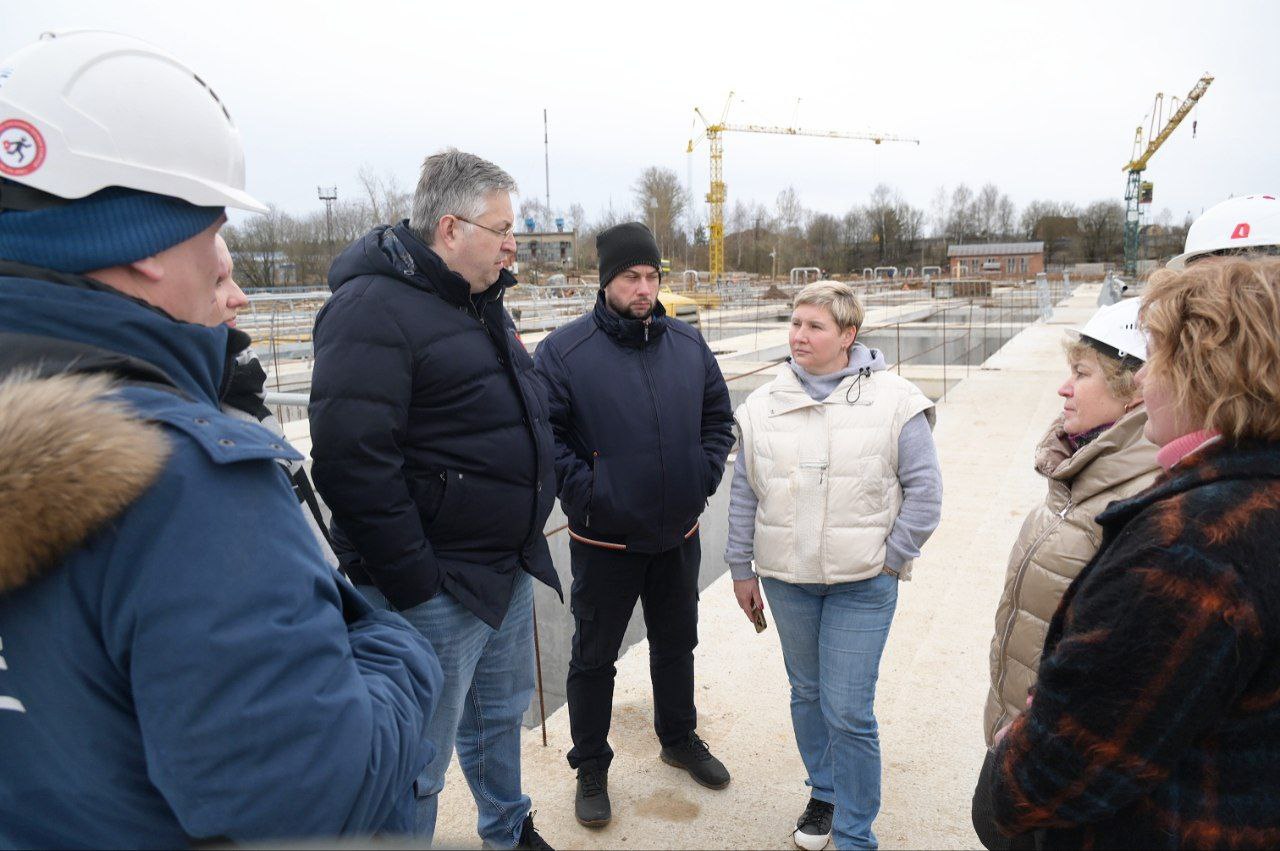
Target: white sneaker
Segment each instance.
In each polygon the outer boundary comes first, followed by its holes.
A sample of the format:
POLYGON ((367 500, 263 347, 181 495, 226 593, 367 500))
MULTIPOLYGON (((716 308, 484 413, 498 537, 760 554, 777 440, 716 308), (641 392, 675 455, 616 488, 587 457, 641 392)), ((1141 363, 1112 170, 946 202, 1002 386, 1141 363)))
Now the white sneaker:
POLYGON ((834 805, 811 797, 804 812, 798 821, 792 836, 794 844, 805 851, 822 851, 830 842, 834 810, 834 805))

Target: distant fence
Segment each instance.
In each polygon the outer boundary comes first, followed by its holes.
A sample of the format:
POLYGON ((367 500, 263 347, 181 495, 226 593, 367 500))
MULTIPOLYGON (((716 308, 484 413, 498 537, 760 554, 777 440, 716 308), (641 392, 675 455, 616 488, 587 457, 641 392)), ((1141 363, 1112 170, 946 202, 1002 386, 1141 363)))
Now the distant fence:
MULTIPOLYGON (((1071 293, 1070 280, 1046 280, 1046 286, 1038 287, 1032 282, 996 289, 986 296, 953 297, 941 300, 924 314, 912 309, 908 318, 903 316, 865 326, 858 332, 862 336, 892 332, 896 343, 891 367, 900 375, 903 365, 930 361, 941 368, 942 400, 953 381, 968 375, 973 365, 980 365, 1019 332, 1042 317, 1042 298, 1046 290, 1051 303, 1055 305, 1071 293), (901 357, 903 329, 918 329, 922 327, 938 326, 938 339, 929 346, 906 357, 901 357)), ((924 295, 921 291, 884 290, 864 297, 867 307, 918 307, 924 295)), ((743 373, 727 376, 725 381, 730 382, 771 369, 788 359, 782 356, 743 373)), ((784 316, 790 313, 789 304, 784 303, 784 316)))

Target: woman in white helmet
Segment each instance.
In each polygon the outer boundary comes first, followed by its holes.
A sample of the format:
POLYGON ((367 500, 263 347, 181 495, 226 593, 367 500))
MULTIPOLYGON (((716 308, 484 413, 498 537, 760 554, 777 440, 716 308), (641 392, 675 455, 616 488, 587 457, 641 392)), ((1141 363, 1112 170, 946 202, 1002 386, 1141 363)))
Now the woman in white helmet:
MULTIPOLYGON (((1139 299, 1129 299, 1100 309, 1066 346, 1069 374, 1058 390, 1064 408, 1037 447, 1034 467, 1049 483, 1045 500, 1026 519, 1010 557, 990 650, 990 686, 984 717, 984 736, 990 748, 997 733, 1021 713, 1036 681, 1041 652, 1051 618, 1066 588, 1097 551, 1102 533, 1094 518, 1111 502, 1134 495, 1151 484, 1157 475, 1156 448, 1142 435, 1147 416, 1135 375, 1146 359, 1146 342, 1137 326, 1139 299)), ((986 843, 980 824, 980 802, 975 799, 975 825, 986 843)))

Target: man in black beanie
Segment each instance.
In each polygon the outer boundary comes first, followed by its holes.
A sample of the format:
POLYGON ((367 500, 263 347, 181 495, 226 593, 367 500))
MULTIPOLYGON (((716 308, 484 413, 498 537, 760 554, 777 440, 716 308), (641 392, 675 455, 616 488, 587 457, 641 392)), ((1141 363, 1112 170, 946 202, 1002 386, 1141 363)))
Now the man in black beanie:
POLYGON ((611 820, 606 774, 613 755, 608 740, 617 655, 637 599, 642 603, 648 633, 656 729, 662 761, 686 771, 701 785, 719 790, 731 777, 696 732, 693 651, 697 643, 697 600, 700 557, 698 518, 720 482, 733 437, 731 400, 717 362, 697 330, 666 315, 658 297, 662 258, 651 231, 641 223, 629 221, 597 235, 601 285, 594 311, 554 331, 537 347, 535 359, 548 390, 555 441, 558 494, 568 519, 573 578, 571 604, 576 623, 567 689, 573 745, 567 759, 578 775, 575 815, 586 826, 603 826, 611 820))

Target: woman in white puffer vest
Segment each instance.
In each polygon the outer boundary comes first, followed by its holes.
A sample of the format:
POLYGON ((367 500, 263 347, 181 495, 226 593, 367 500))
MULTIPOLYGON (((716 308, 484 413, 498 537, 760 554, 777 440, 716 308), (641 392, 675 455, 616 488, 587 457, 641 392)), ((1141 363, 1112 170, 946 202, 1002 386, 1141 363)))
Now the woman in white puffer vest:
POLYGON ((735 414, 741 437, 731 490, 727 555, 739 604, 753 621, 763 609, 762 584, 778 630, 790 683, 793 726, 812 792, 792 836, 798 848, 822 849, 834 833, 837 848, 876 848, 872 825, 880 804, 880 754, 873 705, 879 662, 896 605, 898 581, 909 578, 912 562, 941 518, 941 476, 932 437, 933 403, 910 382, 888 371, 882 354, 855 341, 865 314, 854 290, 846 284, 824 281, 806 286, 795 298, 790 335, 791 360, 774 381, 752 393, 735 414))

